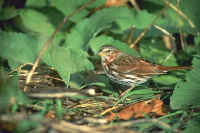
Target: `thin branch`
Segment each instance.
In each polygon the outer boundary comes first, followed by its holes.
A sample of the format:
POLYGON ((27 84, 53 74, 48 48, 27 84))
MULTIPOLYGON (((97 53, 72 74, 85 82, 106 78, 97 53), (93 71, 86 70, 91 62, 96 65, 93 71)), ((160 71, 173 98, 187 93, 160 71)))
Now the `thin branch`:
POLYGON ((162 15, 165 10, 166 10, 166 6, 165 8, 160 11, 160 12, 155 18, 152 22, 153 23, 146 28, 144 30, 137 38, 130 46, 130 48, 133 48, 137 45, 135 44, 139 44, 138 43, 144 36, 151 28, 157 20, 161 15, 161 13, 162 15))
MULTIPOLYGON (((178 133, 181 131, 177 129, 174 129, 168 124, 160 120, 156 119, 137 119, 139 120, 135 120, 126 122, 120 122, 120 128, 133 126, 133 125, 145 123, 152 123, 156 124, 160 126, 164 129, 170 130, 174 132, 174 133, 178 133)), ((117 126, 115 125, 111 125, 105 126, 105 125, 101 127, 98 128, 102 129, 101 128, 107 129, 110 128, 114 126, 117 126)))
POLYGON ((174 40, 176 39, 165 29, 157 25, 153 25, 154 27, 162 32, 167 36, 174 40))
POLYGON ((175 11, 177 12, 177 14, 184 18, 189 24, 192 28, 195 28, 196 27, 193 23, 191 19, 190 19, 180 10, 174 5, 167 0, 164 0, 165 3, 171 8, 175 11))
POLYGON ((133 8, 134 6, 136 10, 139 11, 140 9, 140 8, 135 0, 129 0, 130 2, 133 6, 133 8))
POLYGON ((98 133, 104 133, 101 131, 96 130, 96 128, 88 126, 82 125, 78 125, 64 121, 60 121, 59 123, 54 123, 53 122, 52 127, 57 130, 65 133, 70 132, 77 132, 75 133, 79 132, 90 133, 95 133, 93 132, 98 133))
POLYGON ((25 84, 24 91, 26 91, 28 87, 29 86, 27 86, 30 82, 33 74, 36 69, 36 68, 38 65, 43 55, 53 40, 56 35, 56 34, 63 26, 68 20, 69 18, 78 13, 82 10, 86 8, 86 7, 90 5, 97 0, 90 0, 90 1, 86 3, 82 6, 76 10, 74 11, 63 19, 63 21, 58 25, 56 29, 52 34, 45 44, 44 45, 42 49, 39 54, 39 55, 34 63, 34 64, 30 72, 27 77, 26 82, 26 86, 25 84))

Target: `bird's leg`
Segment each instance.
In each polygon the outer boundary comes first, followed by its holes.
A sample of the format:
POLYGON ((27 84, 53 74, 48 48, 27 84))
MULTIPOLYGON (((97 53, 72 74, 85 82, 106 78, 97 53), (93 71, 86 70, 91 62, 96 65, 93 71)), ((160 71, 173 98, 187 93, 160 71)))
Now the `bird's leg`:
POLYGON ((134 86, 136 85, 132 85, 132 86, 123 92, 120 96, 120 98, 127 94, 129 92, 136 87, 134 86))

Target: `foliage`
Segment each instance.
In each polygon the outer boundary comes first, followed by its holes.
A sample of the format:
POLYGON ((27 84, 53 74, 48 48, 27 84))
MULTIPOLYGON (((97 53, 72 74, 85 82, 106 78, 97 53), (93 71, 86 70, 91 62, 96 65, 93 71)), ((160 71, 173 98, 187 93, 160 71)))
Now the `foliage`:
MULTIPOLYGON (((161 100, 165 99, 170 100, 169 104, 172 110, 177 110, 185 112, 198 108, 200 103, 199 99, 200 65, 199 61, 200 49, 200 38, 199 34, 200 24, 199 6, 200 2, 197 0, 183 0, 179 1, 169 0, 144 0, 138 5, 142 8, 138 10, 129 2, 123 1, 118 1, 118 5, 105 5, 110 0, 96 0, 95 2, 79 11, 69 18, 53 38, 41 59, 38 67, 43 65, 47 66, 55 71, 56 78, 64 84, 59 92, 65 87, 79 90, 84 92, 84 88, 93 87, 100 91, 101 98, 110 102, 108 98, 112 97, 117 103, 129 103, 141 100, 146 100, 153 97, 157 93, 161 94, 161 100), (94 73, 99 70, 100 60, 97 54, 101 46, 107 44, 112 45, 124 52, 133 56, 141 57, 153 63, 168 66, 178 66, 191 65, 192 61, 192 70, 186 71, 178 71, 167 73, 167 75, 155 76, 148 83, 141 86, 137 86, 136 89, 130 92, 123 98, 119 99, 119 89, 123 90, 124 86, 115 85, 102 75, 93 75, 90 78, 90 72, 94 73), (134 49, 130 48, 142 33, 144 35, 135 45, 134 49), (164 37, 169 37, 171 42, 162 41, 164 37), (162 87, 170 88, 168 93, 162 87), (124 102, 127 97, 128 101, 124 102), (169 49, 168 45, 172 46, 169 49)), ((0 99, 0 112, 9 112, 11 107, 11 112, 17 112, 21 105, 26 107, 27 103, 33 104, 34 103, 40 104, 44 109, 39 113, 43 115, 54 107, 54 100, 51 100, 51 105, 48 109, 37 99, 28 98, 22 91, 18 82, 23 74, 19 70, 23 64, 34 63, 45 44, 65 17, 69 15, 90 0, 26 0, 23 4, 23 8, 19 8, 9 0, 0 0, 0 99)), ((92 113, 86 109, 74 108, 71 106, 67 109, 63 107, 62 99, 56 99, 55 113, 61 120, 66 113, 92 113)), ((190 119, 185 127, 179 129, 186 129, 185 132, 198 131, 198 127, 199 121, 195 119, 190 119)), ((178 117, 171 117, 169 111, 169 118, 167 123, 172 124, 172 128, 177 128, 175 123, 184 119, 188 119, 189 115, 175 115, 178 117)), ((20 126, 24 128, 22 132, 31 128, 31 123, 26 124, 27 120, 24 120, 17 129, 20 133, 20 126)), ((77 99, 82 99, 87 100, 88 96, 82 98, 78 97, 71 100, 82 104, 77 99)), ((192 116, 200 116, 194 113, 192 116)), ((35 127, 37 122, 33 121, 35 127)), ((45 89, 50 86, 44 86, 45 89)), ((146 117, 143 113, 141 116, 146 117)))
POLYGON ((192 70, 186 74, 186 78, 185 81, 182 81, 178 82, 176 86, 172 96, 171 97, 171 107, 174 109, 179 109, 184 107, 190 105, 196 106, 199 105, 199 98, 200 100, 198 93, 199 95, 200 90, 199 89, 199 85, 200 79, 197 77, 199 77, 200 69, 199 70, 200 66, 199 59, 195 58, 194 57, 193 64, 193 70, 192 70))

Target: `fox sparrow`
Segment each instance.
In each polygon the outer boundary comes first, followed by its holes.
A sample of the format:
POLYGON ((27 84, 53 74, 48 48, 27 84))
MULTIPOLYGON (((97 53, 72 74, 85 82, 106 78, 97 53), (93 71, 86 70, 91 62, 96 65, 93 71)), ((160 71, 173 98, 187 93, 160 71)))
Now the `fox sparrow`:
POLYGON ((182 66, 164 66, 153 64, 140 58, 132 56, 122 52, 118 49, 112 46, 108 45, 105 45, 100 48, 98 55, 101 57, 103 69, 108 77, 115 82, 121 84, 128 86, 135 86, 141 84, 145 82, 153 76, 155 75, 159 75, 167 73, 169 71, 174 70, 178 70, 189 69, 192 67, 182 66))

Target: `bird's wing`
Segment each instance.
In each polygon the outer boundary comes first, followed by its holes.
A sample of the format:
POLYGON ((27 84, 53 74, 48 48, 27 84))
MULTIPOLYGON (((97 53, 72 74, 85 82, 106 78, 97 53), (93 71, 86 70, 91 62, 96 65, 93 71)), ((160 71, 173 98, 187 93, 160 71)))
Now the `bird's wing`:
POLYGON ((127 74, 126 73, 131 75, 132 74, 140 75, 143 76, 163 74, 165 72, 157 70, 157 65, 155 65, 147 61, 143 60, 140 58, 135 57, 128 55, 119 55, 117 59, 113 61, 110 67, 112 67, 110 68, 119 72, 123 73, 127 74))

